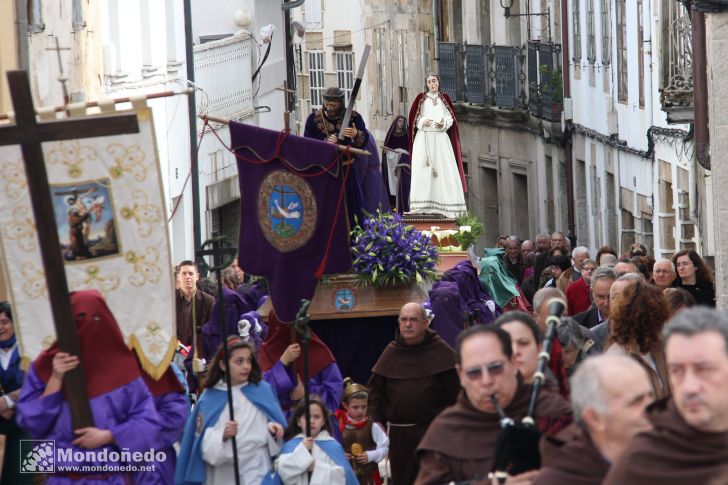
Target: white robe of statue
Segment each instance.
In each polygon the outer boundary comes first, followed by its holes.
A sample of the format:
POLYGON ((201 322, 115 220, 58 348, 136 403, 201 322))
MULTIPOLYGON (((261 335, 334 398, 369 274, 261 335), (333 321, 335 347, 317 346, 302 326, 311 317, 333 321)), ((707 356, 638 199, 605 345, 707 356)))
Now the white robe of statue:
MULTIPOLYGON (((238 429, 236 437, 240 481, 241 485, 259 485, 266 474, 272 467, 271 456, 278 453, 279 447, 268 431, 268 418, 244 396, 240 390, 243 385, 233 386, 233 405, 235 420, 238 424, 238 429)), ((201 449, 203 459, 206 464, 206 485, 228 485, 235 482, 231 442, 222 440, 225 425, 229 420, 229 413, 227 404, 217 422, 206 430, 201 449)), ((216 389, 225 390, 225 385, 222 381, 215 386, 216 389)))
POLYGON ((447 131, 452 125, 454 121, 439 93, 427 93, 422 103, 419 115, 416 121, 418 130, 414 139, 411 157, 410 213, 440 214, 448 218, 455 218, 466 210, 463 188, 453 149, 447 131), (443 120, 445 125, 438 129, 434 124, 443 120), (433 120, 429 126, 424 126, 425 120, 433 120))

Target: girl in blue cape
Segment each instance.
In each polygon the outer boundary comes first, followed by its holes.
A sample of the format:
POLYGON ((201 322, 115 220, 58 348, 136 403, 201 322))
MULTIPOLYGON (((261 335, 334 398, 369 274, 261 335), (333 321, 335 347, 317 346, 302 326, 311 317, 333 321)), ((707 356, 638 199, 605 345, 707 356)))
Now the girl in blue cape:
POLYGON ((186 424, 175 476, 175 484, 197 484, 204 483, 209 485, 234 483, 234 469, 230 437, 236 436, 240 483, 244 485, 258 485, 271 467, 271 456, 275 456, 279 450, 278 439, 283 438, 285 419, 277 399, 269 384, 262 380, 262 373, 251 344, 239 337, 230 337, 227 342, 235 421, 230 421, 227 403, 227 393, 224 375, 228 367, 223 360, 222 345, 215 355, 209 369, 204 391, 186 424))
POLYGON ((287 439, 275 464, 278 480, 269 480, 263 483, 281 483, 285 485, 358 485, 358 481, 345 455, 343 448, 331 435, 330 422, 328 412, 323 402, 318 398, 312 396, 310 400, 310 417, 311 437, 305 438, 306 422, 304 401, 299 402, 290 419, 286 434, 287 439))

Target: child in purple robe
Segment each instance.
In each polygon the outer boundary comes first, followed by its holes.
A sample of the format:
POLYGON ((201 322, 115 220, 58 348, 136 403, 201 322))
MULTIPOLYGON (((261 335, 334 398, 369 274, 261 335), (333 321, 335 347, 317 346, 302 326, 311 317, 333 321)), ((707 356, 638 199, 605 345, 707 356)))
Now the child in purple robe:
MULTIPOLYGON (((99 292, 92 290, 71 293, 71 302, 80 344, 80 355, 76 356, 60 351, 55 343, 40 354, 30 367, 22 387, 18 407, 18 424, 35 439, 55 440, 55 473, 49 475, 47 484, 52 485, 77 483, 123 485, 130 482, 130 472, 114 470, 132 465, 145 465, 144 461, 121 459, 120 454, 142 456, 153 448, 160 428, 159 419, 152 396, 145 384, 134 356, 125 343, 118 325, 99 292), (68 403, 62 391, 62 383, 65 373, 82 364, 94 425, 74 430, 68 403), (106 467, 115 471, 94 471, 106 467)), ((21 469, 39 468, 36 459, 39 452, 35 449, 21 461, 21 469)))

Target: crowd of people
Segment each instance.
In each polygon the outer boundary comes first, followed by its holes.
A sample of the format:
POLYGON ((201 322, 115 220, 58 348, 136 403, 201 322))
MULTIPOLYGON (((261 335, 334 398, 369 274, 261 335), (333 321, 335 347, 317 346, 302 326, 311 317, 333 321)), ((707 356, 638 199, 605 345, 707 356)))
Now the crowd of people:
POLYGON ((713 303, 710 270, 692 250, 648 265, 644 255, 617 257, 607 247, 592 259, 585 248, 568 249, 566 238, 555 232, 546 249, 543 236, 533 245, 510 238, 480 261, 480 272, 467 260, 445 273, 424 303, 409 302, 400 309, 396 334, 377 360, 367 384, 343 379, 331 350, 311 331, 308 368, 303 369, 302 346, 272 313, 266 323, 256 312, 266 297, 261 283, 246 282, 236 263, 221 273, 222 301, 215 298, 214 283, 202 281, 193 262, 185 260, 177 266, 178 323, 181 356, 158 381, 146 373, 125 343, 112 314, 98 292, 84 291, 71 294, 81 348, 79 357, 62 352, 53 344, 22 372, 8 303, 0 304, 1 425, 7 437, 2 483, 33 483, 20 471, 19 438, 54 439, 57 447, 73 450, 60 465, 88 471, 59 471, 48 475, 48 483, 233 483, 236 468, 242 484, 392 484, 499 483, 660 484, 728 482, 728 400, 723 389, 728 375, 728 317, 696 301, 713 303), (87 428, 73 428, 69 401, 62 391, 63 375, 81 366, 95 423, 87 428), (154 468, 124 469, 129 457, 111 451, 144 452, 151 449, 164 452, 153 456, 154 468), (550 275, 529 299, 522 290, 539 262, 550 275), (566 301, 565 314, 552 329, 553 342, 546 344, 553 299, 566 301), (219 334, 218 305, 224 305, 226 335, 219 334), (89 450, 107 451, 103 458, 74 453, 89 450), (570 253, 569 266, 553 264, 570 253), (573 294, 584 288, 589 292, 580 299, 573 294), (232 391, 232 419, 227 388, 232 391))

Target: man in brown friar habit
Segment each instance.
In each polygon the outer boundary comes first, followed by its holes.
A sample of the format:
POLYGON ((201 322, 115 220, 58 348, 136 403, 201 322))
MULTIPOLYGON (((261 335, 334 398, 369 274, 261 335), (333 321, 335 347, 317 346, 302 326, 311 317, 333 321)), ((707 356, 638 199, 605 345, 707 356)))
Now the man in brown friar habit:
POLYGON ((417 445, 435 416, 454 402, 459 390, 454 351, 430 328, 425 309, 419 303, 411 302, 403 305, 399 315, 399 327, 394 339, 385 349, 373 368, 369 384, 369 417, 376 422, 387 423, 390 441, 389 456, 393 485, 412 485, 419 469, 414 454, 417 445))
POLYGON ((646 415, 646 408, 654 399, 654 392, 646 371, 628 355, 608 354, 587 358, 577 369, 570 381, 571 399, 576 423, 554 437, 547 437, 541 442, 542 467, 533 485, 559 485, 564 484, 601 485, 611 466, 622 454, 635 434, 653 428, 646 415))
POLYGON ((672 396, 656 402, 648 408, 648 417, 654 429, 636 435, 617 462, 612 467, 603 484, 676 485, 693 484, 728 485, 728 393, 725 386, 728 381, 728 316, 711 308, 697 307, 681 311, 666 324, 663 335, 672 396))
MULTIPOLYGON (((501 452, 497 445, 501 428, 502 412, 516 423, 521 423, 527 413, 533 386, 525 384, 513 361, 513 352, 509 334, 501 328, 493 326, 478 325, 462 331, 456 341, 457 372, 464 391, 459 394, 456 404, 443 411, 432 423, 417 449, 420 469, 415 485, 433 485, 456 481, 472 480, 477 481, 490 480, 489 476, 494 467, 497 453, 501 452), (492 400, 494 396, 499 404, 500 412, 492 400)), ((535 428, 544 435, 552 435, 564 429, 571 421, 571 407, 562 397, 542 389, 535 404, 534 414, 535 428)), ((539 460, 536 440, 534 456, 526 456, 525 460, 536 465, 532 468, 525 466, 525 473, 521 472, 522 465, 518 464, 518 469, 509 480, 528 480, 536 477, 539 460)))

